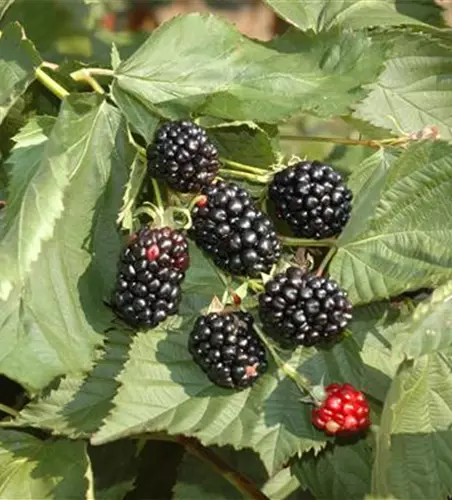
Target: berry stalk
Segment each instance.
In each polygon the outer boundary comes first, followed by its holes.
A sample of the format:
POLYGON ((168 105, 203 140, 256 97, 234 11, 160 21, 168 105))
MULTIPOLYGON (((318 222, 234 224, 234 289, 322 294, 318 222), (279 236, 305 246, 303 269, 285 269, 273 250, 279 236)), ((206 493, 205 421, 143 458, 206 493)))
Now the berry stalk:
POLYGON ((235 170, 251 173, 259 175, 268 175, 268 172, 266 170, 237 162, 220 157, 219 159, 222 163, 235 170))
POLYGON ((293 380, 302 393, 306 393, 310 395, 314 400, 315 398, 311 388, 313 388, 311 382, 306 378, 302 376, 299 372, 289 365, 281 358, 272 344, 267 338, 265 334, 261 328, 255 322, 254 328, 257 333, 274 359, 279 368, 285 373, 285 375, 293 380))
POLYGON ((388 146, 398 146, 405 145, 410 140, 409 137, 400 137, 383 139, 379 140, 375 139, 356 139, 340 137, 310 136, 286 135, 281 135, 280 138, 282 140, 308 142, 316 142, 336 144, 351 146, 363 146, 378 149, 388 146))
POLYGON ((35 70, 35 75, 38 81, 57 97, 62 100, 71 94, 63 87, 51 77, 46 73, 45 74, 44 70, 40 67, 35 70))
POLYGON ((321 263, 316 273, 316 277, 321 277, 325 271, 335 254, 337 250, 337 248, 335 247, 330 248, 330 249, 321 263))
POLYGON ((230 170, 231 169, 220 169, 218 174, 237 179, 247 180, 254 183, 261 184, 267 184, 269 179, 267 174, 266 176, 253 174, 246 172, 230 170))
POLYGON ((2 403, 0 403, 0 412, 2 412, 7 414, 10 416, 15 418, 19 416, 19 412, 13 408, 10 407, 2 403))
POLYGON ((281 242, 283 246, 292 247, 290 246, 299 247, 334 247, 336 243, 336 240, 332 238, 323 239, 319 240, 299 238, 288 237, 284 236, 277 236, 281 242))

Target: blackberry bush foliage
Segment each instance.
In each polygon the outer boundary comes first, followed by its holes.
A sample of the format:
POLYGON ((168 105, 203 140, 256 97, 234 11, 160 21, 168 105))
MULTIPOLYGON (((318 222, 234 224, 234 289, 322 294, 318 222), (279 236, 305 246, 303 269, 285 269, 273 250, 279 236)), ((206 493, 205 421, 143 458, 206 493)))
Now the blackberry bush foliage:
POLYGON ((363 498, 444 499, 452 495, 452 478, 444 464, 452 463, 452 331, 452 219, 451 38, 435 2, 376 2, 311 2, 308 15, 303 2, 265 1, 280 19, 280 34, 267 42, 248 39, 221 17, 193 14, 176 18, 148 34, 91 33, 88 28, 107 15, 108 2, 66 2, 60 6, 12 0, 0 3, 0 333, 0 489, 3 498, 228 498, 281 499, 308 494, 314 498, 363 498), (74 45, 61 20, 71 20, 74 45))

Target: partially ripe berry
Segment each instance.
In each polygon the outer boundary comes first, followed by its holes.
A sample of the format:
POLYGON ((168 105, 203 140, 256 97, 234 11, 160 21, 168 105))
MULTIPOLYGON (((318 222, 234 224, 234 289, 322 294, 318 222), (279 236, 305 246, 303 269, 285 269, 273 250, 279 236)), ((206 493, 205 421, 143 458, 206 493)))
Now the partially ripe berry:
POLYGON ((240 305, 242 301, 242 300, 238 294, 234 293, 233 296, 233 301, 235 305, 240 305))
POLYGON ((342 385, 336 384, 331 384, 325 388, 326 395, 323 401, 318 402, 317 407, 312 410, 312 424, 329 435, 348 435, 362 432, 368 429, 370 425, 370 412, 368 403, 363 393, 347 383, 342 385))
POLYGON ((203 195, 199 197, 196 203, 196 206, 201 208, 205 206, 206 206, 208 201, 207 196, 203 195))

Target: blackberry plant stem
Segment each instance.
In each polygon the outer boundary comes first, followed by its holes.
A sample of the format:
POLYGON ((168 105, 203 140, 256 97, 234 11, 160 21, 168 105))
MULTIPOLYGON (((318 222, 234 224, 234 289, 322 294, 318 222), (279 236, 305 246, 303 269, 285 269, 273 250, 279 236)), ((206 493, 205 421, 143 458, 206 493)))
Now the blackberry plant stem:
POLYGON ((307 247, 334 247, 337 241, 333 239, 320 239, 322 240, 305 239, 289 237, 282 236, 278 236, 279 239, 284 246, 293 246, 300 247, 298 246, 307 247))
POLYGON ((178 443, 185 448, 187 452, 195 456, 208 465, 223 477, 227 481, 231 484, 247 498, 255 500, 271 500, 260 491, 254 483, 241 473, 236 470, 211 449, 202 445, 199 441, 194 438, 187 437, 180 435, 173 436, 163 433, 152 433, 145 435, 145 438, 151 440, 160 440, 178 443))
POLYGON ((312 385, 309 380, 301 375, 298 371, 288 364, 281 358, 272 344, 267 338, 265 334, 261 328, 254 322, 254 328, 270 353, 278 366, 284 373, 288 378, 292 379, 302 393, 306 393, 315 399, 312 390, 312 385))
POLYGON ((35 75, 38 81, 57 97, 62 100, 71 94, 63 87, 51 77, 46 73, 45 74, 44 70, 40 67, 35 70, 35 75))
MULTIPOLYGON (((382 141, 374 140, 365 140, 348 138, 336 137, 307 136, 289 135, 281 135, 280 138, 282 140, 299 141, 306 142, 316 142, 338 144, 344 145, 365 146, 377 149, 380 149, 382 141)), ((389 142, 389 140, 382 142, 389 142)))
POLYGON ((253 173, 259 175, 265 175, 269 173, 266 170, 237 162, 220 157, 219 159, 221 163, 225 164, 233 169, 244 172, 253 173))
POLYGON ((335 254, 337 250, 337 248, 336 247, 332 247, 328 252, 321 263, 316 273, 317 278, 318 277, 322 276, 335 254))
POLYGON ((19 412, 16 410, 4 404, 0 403, 0 411, 9 415, 10 416, 15 418, 19 416, 19 412))
POLYGON ((114 72, 112 69, 98 68, 93 67, 89 68, 83 68, 79 70, 72 72, 70 76, 75 80, 78 81, 79 79, 83 80, 85 75, 89 75, 108 76, 114 76, 114 72))
POLYGON ((105 91, 96 79, 92 75, 87 69, 82 69, 74 72, 70 75, 72 79, 78 82, 84 82, 90 86, 94 91, 104 96, 105 91))
POLYGON ((268 184, 268 178, 263 176, 258 175, 245 172, 225 169, 220 169, 219 172, 220 175, 225 175, 225 176, 239 179, 248 180, 255 183, 262 184, 268 184))

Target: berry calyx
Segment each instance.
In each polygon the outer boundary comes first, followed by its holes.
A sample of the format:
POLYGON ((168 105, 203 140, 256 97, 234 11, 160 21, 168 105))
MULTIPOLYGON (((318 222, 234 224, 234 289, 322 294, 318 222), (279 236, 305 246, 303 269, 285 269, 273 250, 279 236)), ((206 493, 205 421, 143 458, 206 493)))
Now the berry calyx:
POLYGON ((198 318, 190 335, 188 345, 193 358, 214 384, 223 387, 239 389, 244 389, 253 385, 268 368, 265 348, 253 327, 253 318, 251 314, 240 311, 227 312, 225 310, 219 313, 214 312, 198 318))
POLYGON ((207 205, 207 196, 203 195, 201 196, 200 196, 196 202, 196 206, 201 208, 207 205))
POLYGON ((309 347, 335 339, 343 332, 352 316, 352 305, 348 299, 345 291, 341 289, 334 280, 323 277, 318 277, 299 268, 293 266, 266 282, 264 292, 259 297, 259 314, 266 332, 276 340, 286 347, 301 345, 309 347))
POLYGON ((154 143, 148 146, 147 151, 148 168, 151 175, 164 180, 175 190, 183 193, 200 191, 203 187, 209 185, 215 178, 219 169, 218 150, 208 137, 205 129, 189 120, 171 121, 165 123, 157 130, 154 143))
POLYGON ((326 395, 322 401, 318 401, 315 408, 312 411, 312 424, 329 435, 348 435, 362 432, 368 429, 371 423, 369 405, 363 393, 347 383, 342 385, 336 384, 331 384, 325 388, 326 395))
POLYGON ((295 235, 303 238, 320 239, 331 237, 340 233, 348 221, 351 213, 353 195, 351 191, 345 184, 342 175, 329 166, 317 161, 302 161, 275 174, 268 188, 269 197, 275 204, 276 214, 279 218, 285 220, 295 235))
POLYGON ((208 202, 203 206, 195 206, 191 213, 193 223, 191 233, 197 245, 212 257, 215 264, 223 270, 235 275, 259 277, 262 272, 268 272, 281 256, 281 247, 273 224, 267 215, 258 209, 249 193, 234 183, 220 181, 202 190, 208 202))
POLYGON ((181 284, 185 276, 184 272, 189 265, 188 244, 183 234, 168 227, 152 229, 144 225, 128 242, 122 252, 118 264, 118 269, 115 286, 112 296, 112 307, 115 312, 124 322, 133 327, 142 328, 153 328, 169 316, 177 313, 181 297, 181 284))

